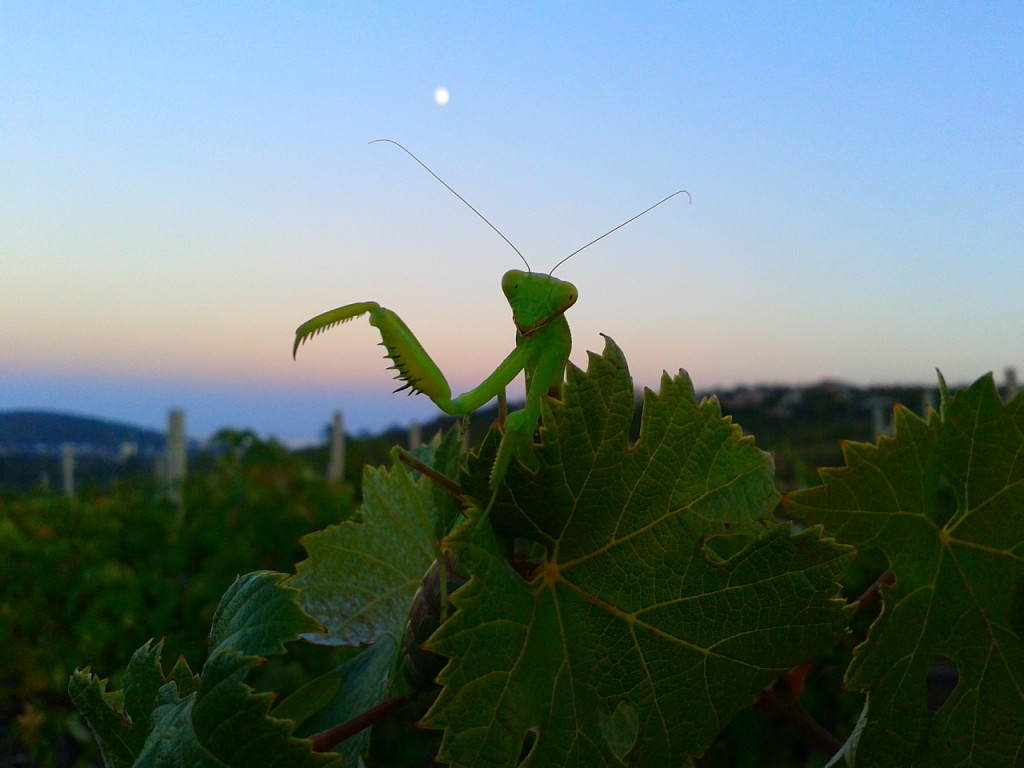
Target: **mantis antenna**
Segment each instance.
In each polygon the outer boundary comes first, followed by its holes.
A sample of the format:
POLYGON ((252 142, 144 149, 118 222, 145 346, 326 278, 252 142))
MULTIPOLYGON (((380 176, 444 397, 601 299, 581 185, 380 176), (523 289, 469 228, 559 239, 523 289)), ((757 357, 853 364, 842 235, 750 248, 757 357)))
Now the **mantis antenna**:
POLYGON ((557 263, 548 273, 549 277, 562 264, 573 256, 635 220, 679 194, 685 193, 692 205, 692 198, 687 190, 678 190, 653 205, 630 218, 574 251, 557 263))
POLYGON ((519 256, 523 261, 526 266, 528 271, 532 272, 532 269, 525 258, 515 245, 482 214, 472 205, 433 171, 414 154, 401 144, 393 140, 387 139, 378 139, 369 142, 369 144, 383 142, 390 143, 398 147, 406 153, 462 202, 498 234, 519 256))

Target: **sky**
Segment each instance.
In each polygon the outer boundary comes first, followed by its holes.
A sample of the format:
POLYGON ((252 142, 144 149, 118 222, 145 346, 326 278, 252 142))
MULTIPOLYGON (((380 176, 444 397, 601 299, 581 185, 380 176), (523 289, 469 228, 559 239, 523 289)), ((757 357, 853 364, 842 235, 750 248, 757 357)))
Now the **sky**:
POLYGON ((0 409, 59 409, 160 428, 172 406, 186 409, 189 431, 200 438, 222 427, 247 428, 294 443, 316 439, 336 409, 355 433, 437 415, 428 398, 397 395, 374 329, 362 318, 316 338, 291 357, 294 328, 311 316, 350 302, 375 300, 399 313, 460 392, 478 384, 515 345, 510 311, 500 289, 501 274, 523 264, 507 244, 403 152, 377 138, 402 142, 500 229, 539 271, 673 191, 688 191, 573 258, 555 273, 579 288, 579 301, 568 313, 578 365, 610 335, 624 351, 637 387, 656 386, 662 371, 688 370, 698 389, 839 379, 856 384, 933 383, 937 367, 953 383, 1024 364, 1024 9, 1021 3, 473 2, 445 3, 3 3, 0 15, 0 409))

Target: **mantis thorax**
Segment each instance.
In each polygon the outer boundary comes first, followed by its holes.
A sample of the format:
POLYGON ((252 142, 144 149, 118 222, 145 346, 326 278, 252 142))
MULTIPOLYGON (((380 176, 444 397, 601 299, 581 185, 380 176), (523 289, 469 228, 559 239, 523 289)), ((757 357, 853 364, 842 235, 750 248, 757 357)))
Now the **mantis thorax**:
POLYGON ((510 270, 502 277, 502 289, 513 311, 514 322, 521 336, 528 336, 558 317, 574 304, 578 296, 578 291, 574 285, 546 274, 516 270, 510 270))

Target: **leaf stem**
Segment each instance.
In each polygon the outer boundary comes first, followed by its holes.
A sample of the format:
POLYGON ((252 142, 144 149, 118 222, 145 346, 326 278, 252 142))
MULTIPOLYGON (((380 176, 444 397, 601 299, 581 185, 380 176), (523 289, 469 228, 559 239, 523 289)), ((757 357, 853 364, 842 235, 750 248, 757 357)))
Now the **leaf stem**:
POLYGON ((423 462, 404 449, 397 448, 397 457, 400 462, 424 475, 437 484, 460 502, 465 497, 461 487, 449 478, 423 462))
POLYGON ((804 689, 807 675, 815 663, 809 660, 779 676, 773 684, 762 691, 755 705, 758 710, 769 719, 792 728, 806 737, 808 741, 830 756, 835 755, 842 746, 838 739, 804 710, 799 701, 804 689))
POLYGON ((870 607, 880 596, 880 591, 883 584, 890 585, 895 583, 896 578, 894 573, 890 567, 879 576, 877 580, 856 600, 857 608, 857 613, 861 613, 870 607))
POLYGON ((386 700, 338 725, 308 737, 312 743, 313 749, 318 752, 326 752, 346 739, 375 724, 385 717, 401 709, 411 702, 411 698, 395 697, 386 700))
POLYGON ((785 694, 780 695, 774 688, 765 688, 759 697, 755 707, 770 720, 789 727, 803 735, 812 744, 830 756, 836 755, 842 745, 838 739, 807 713, 798 701, 789 701, 785 694))

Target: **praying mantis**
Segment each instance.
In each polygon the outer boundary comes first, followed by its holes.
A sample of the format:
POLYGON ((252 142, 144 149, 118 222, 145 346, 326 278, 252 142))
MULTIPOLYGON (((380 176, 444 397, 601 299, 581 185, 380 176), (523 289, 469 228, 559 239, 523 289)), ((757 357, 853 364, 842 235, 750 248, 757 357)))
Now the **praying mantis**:
POLYGON ((378 329, 396 379, 404 382, 395 392, 407 389, 412 393, 427 395, 442 411, 450 415, 468 415, 496 397, 504 414, 506 388, 520 372, 525 372, 526 398, 523 408, 504 415, 502 437, 489 479, 492 492, 498 488, 513 457, 523 455, 532 441, 539 422, 542 395, 559 393, 571 348, 571 333, 564 314, 577 301, 578 291, 574 284, 552 277, 554 270, 571 257, 675 196, 687 192, 680 190, 668 196, 565 257, 546 274, 534 272, 520 251, 485 217, 404 146, 389 139, 380 139, 370 143, 385 142, 397 145, 475 213, 513 248, 527 266, 527 271, 510 270, 502 277, 501 288, 511 308, 516 329, 515 348, 477 387, 455 397, 443 373, 405 323, 395 312, 372 301, 353 303, 319 314, 297 327, 292 351, 294 359, 300 345, 308 339, 337 325, 367 314, 371 325, 378 329))

